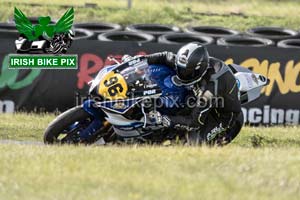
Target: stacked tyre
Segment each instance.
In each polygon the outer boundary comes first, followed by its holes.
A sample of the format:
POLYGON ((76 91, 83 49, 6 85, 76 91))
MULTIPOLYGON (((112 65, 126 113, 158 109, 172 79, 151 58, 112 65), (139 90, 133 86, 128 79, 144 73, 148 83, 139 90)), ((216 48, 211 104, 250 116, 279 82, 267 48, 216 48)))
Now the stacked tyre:
POLYGON ((177 27, 177 26, 158 24, 135 24, 127 26, 125 30, 137 33, 144 33, 149 34, 154 36, 157 41, 158 37, 165 34, 178 33, 180 32, 180 28, 177 27))
POLYGON ((74 40, 88 40, 93 38, 94 36, 94 32, 90 31, 86 29, 79 28, 75 28, 74 30, 74 34, 75 34, 74 40))
MULTIPOLYGON (((128 25, 123 32, 122 25, 111 23, 96 22, 94 23, 80 23, 74 24, 74 29, 75 35, 74 40, 86 40, 113 41, 131 41, 141 43, 156 42, 163 44, 172 44, 183 45, 190 42, 198 42, 203 45, 217 44, 223 46, 235 46, 258 47, 275 46, 282 48, 300 48, 300 33, 294 30, 278 27, 257 27, 251 28, 242 33, 236 30, 218 26, 190 26, 182 30, 179 27, 171 25, 155 24, 138 24, 128 25)), ((16 26, 13 19, 9 19, 9 23, 0 23, 0 39, 17 39, 20 33, 16 30, 16 26)), ((29 18, 33 24, 37 24, 39 20, 38 16, 29 18)), ((56 24, 56 20, 53 20, 49 23, 56 24)))
POLYGON ((239 46, 256 47, 260 47, 273 46, 274 44, 275 43, 271 40, 264 38, 255 37, 247 36, 231 36, 233 37, 220 38, 217 40, 217 44, 223 46, 239 46))
POLYGON ((185 32, 202 36, 212 37, 215 41, 220 38, 224 38, 229 37, 236 36, 240 34, 241 33, 235 30, 223 27, 215 26, 191 26, 189 27, 188 27, 184 30, 185 32))
POLYGON ((98 40, 101 41, 132 41, 140 43, 145 43, 152 42, 155 40, 154 36, 149 34, 137 32, 125 31, 113 31, 111 32, 103 33, 99 35, 98 36, 98 40))
POLYGON ((159 43, 168 44, 185 44, 191 42, 198 42, 203 45, 207 45, 212 44, 214 43, 214 39, 212 37, 197 35, 198 34, 182 33, 169 33, 171 34, 166 34, 159 37, 158 40, 159 43))
POLYGON ((290 39, 294 39, 298 37, 299 37, 299 33, 293 30, 279 27, 257 27, 249 29, 246 32, 246 34, 250 36, 264 38, 269 39, 277 43, 278 41, 290 39))
POLYGON ((300 48, 300 39, 286 39, 288 40, 283 40, 278 42, 277 45, 280 48, 300 48))
POLYGON ((16 28, 15 24, 13 23, 0 23, 0 38, 3 39, 17 39, 19 36, 20 35, 16 28))
POLYGON ((78 24, 74 24, 75 31, 77 29, 84 29, 89 31, 93 33, 93 35, 87 39, 97 39, 97 36, 100 34, 109 32, 114 31, 118 31, 122 30, 122 26, 118 24, 108 23, 76 23, 78 24))

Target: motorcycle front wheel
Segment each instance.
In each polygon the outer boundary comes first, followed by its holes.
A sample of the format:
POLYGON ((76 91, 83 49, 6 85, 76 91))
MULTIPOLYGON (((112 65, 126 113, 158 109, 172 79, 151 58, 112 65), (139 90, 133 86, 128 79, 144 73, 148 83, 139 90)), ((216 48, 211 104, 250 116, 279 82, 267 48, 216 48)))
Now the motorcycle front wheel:
MULTIPOLYGON (((93 117, 84 110, 82 106, 77 106, 66 111, 61 114, 55 119, 51 122, 45 131, 44 136, 44 143, 47 144, 75 144, 80 142, 79 133, 87 127, 93 121, 93 117)), ((103 131, 107 131, 107 128, 103 130, 103 131)), ((101 133, 103 128, 98 131, 101 131, 101 133)))

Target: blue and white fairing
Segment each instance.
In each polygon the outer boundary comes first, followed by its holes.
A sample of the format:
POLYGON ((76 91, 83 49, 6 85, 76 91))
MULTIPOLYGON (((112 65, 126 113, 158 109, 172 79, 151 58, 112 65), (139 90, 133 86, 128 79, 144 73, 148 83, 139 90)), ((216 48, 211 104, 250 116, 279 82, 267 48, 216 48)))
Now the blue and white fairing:
POLYGON ((141 105, 144 99, 155 98, 160 101, 162 106, 159 111, 163 113, 168 113, 178 105, 183 103, 187 93, 186 89, 182 86, 173 85, 172 78, 176 73, 170 68, 163 65, 149 65, 143 60, 139 60, 134 62, 130 61, 119 65, 106 67, 100 71, 91 84, 90 93, 96 94, 101 86, 100 82, 106 74, 112 71, 116 74, 118 74, 122 76, 126 82, 127 86, 126 98, 114 100, 109 99, 105 99, 105 97, 98 93, 104 101, 96 102, 97 107, 101 108, 105 113, 107 115, 106 120, 114 126, 116 133, 125 137, 139 136, 144 133, 136 132, 137 128, 146 126, 145 115, 144 109, 141 105), (138 112, 142 113, 142 117, 133 119, 130 115, 136 115, 138 112), (140 106, 139 110, 135 109, 138 104, 140 106), (134 109, 134 113, 129 113, 133 111, 134 109))

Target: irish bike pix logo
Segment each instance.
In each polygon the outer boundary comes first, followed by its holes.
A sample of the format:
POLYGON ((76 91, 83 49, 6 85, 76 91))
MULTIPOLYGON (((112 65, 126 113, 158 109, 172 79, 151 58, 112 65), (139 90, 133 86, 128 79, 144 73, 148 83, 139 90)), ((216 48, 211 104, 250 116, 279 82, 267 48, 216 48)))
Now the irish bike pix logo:
POLYGON ((74 18, 74 9, 72 8, 68 9, 60 19, 55 24, 51 23, 51 16, 42 16, 38 18, 38 24, 33 24, 20 9, 16 8, 14 10, 14 16, 16 28, 21 35, 15 41, 16 54, 9 54, 9 68, 14 69, 34 68, 43 69, 77 69, 77 55, 67 55, 67 50, 71 47, 73 39, 75 35, 72 29, 74 18))

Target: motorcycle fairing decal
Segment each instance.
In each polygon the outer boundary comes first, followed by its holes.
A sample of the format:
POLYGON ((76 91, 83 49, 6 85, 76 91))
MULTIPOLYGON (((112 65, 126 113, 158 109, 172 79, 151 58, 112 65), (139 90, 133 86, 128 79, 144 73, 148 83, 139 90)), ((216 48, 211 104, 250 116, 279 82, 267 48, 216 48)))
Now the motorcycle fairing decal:
POLYGON ((142 127, 144 124, 144 122, 133 122, 133 123, 126 125, 114 125, 115 127, 121 130, 131 130, 142 127))
POLYGON ((98 104, 96 105, 104 109, 114 112, 114 113, 123 114, 138 103, 142 101, 142 98, 138 98, 134 99, 121 100, 111 101, 99 102, 95 103, 98 104))
POLYGON ((161 96, 160 98, 162 102, 167 108, 171 108, 178 103, 180 103, 184 102, 185 97, 187 93, 187 89, 183 86, 177 86, 173 83, 172 78, 172 76, 176 74, 175 73, 171 68, 164 65, 150 65, 149 70, 151 73, 151 79, 157 84, 161 91, 161 96))
POLYGON ((115 68, 117 66, 115 65, 110 65, 112 66, 107 66, 101 69, 98 73, 94 80, 91 81, 91 85, 89 91, 90 94, 98 85, 99 87, 99 83, 104 75, 115 68))
POLYGON ((91 100, 86 100, 83 104, 83 108, 84 110, 95 118, 100 119, 104 117, 104 114, 102 110, 94 106, 95 105, 95 101, 91 100))
POLYGON ((139 62, 120 71, 120 73, 125 79, 128 85, 128 96, 137 97, 147 96, 149 97, 155 95, 161 94, 161 90, 154 79, 151 78, 152 74, 151 69, 151 65, 149 66, 145 60, 139 62))
POLYGON ((115 71, 111 71, 104 75, 104 76, 100 82, 99 85, 98 94, 105 98, 109 100, 124 99, 127 97, 128 86, 124 78, 121 74, 117 73, 113 72, 115 71))

